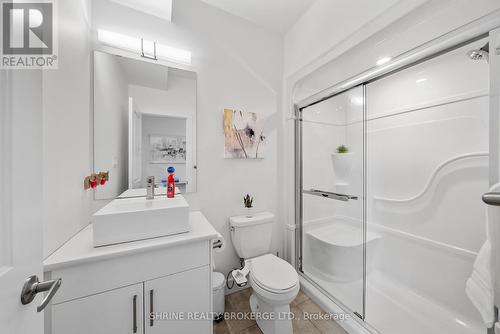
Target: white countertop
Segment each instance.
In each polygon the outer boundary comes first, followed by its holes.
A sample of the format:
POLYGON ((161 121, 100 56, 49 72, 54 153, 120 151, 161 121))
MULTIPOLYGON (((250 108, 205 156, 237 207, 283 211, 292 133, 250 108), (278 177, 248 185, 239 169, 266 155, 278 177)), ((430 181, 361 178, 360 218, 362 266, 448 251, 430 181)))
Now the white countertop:
POLYGON ((92 223, 77 234, 51 255, 43 262, 45 272, 50 271, 64 267, 70 266, 117 257, 124 256, 135 253, 176 246, 197 241, 217 239, 217 232, 200 211, 190 212, 189 221, 191 228, 190 232, 174 235, 108 246, 94 248, 92 240, 92 223))

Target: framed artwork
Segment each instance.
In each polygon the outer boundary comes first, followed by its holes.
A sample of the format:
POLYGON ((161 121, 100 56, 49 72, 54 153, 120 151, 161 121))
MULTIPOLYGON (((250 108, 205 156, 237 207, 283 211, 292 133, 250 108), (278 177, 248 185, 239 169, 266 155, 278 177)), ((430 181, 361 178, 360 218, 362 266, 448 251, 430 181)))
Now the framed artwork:
POLYGON ((153 163, 186 163, 186 137, 177 136, 161 135, 150 135, 150 142, 151 153, 150 162, 153 163))
POLYGON ((224 157, 231 159, 258 159, 263 158, 263 151, 265 142, 265 138, 262 127, 258 124, 257 114, 252 112, 247 112, 230 109, 224 109, 223 119, 224 133, 225 138, 224 147, 224 157))

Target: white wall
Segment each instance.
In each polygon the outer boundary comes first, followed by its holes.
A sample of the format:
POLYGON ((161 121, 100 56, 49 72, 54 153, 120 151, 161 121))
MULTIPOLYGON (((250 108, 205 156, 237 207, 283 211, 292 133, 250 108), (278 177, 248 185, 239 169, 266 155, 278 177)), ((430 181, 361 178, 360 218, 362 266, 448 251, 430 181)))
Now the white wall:
POLYGON ((322 0, 318 0, 311 7, 292 27, 287 33, 285 37, 285 74, 290 74, 311 62, 348 37, 354 32, 388 8, 398 2, 398 0, 390 0, 374 1, 368 0, 354 1, 344 0, 340 1, 322 0))
POLYGON ((376 1, 368 0, 351 1, 347 0, 334 1, 328 0, 317 0, 301 17, 285 35, 285 75, 289 76, 335 49, 342 47, 351 47, 363 40, 390 23, 403 14, 408 12, 427 0, 380 0, 376 1))
POLYGON ((122 68, 115 55, 95 51, 94 56, 94 133, 94 169, 95 173, 109 171, 110 175, 109 180, 104 187, 98 187, 95 191, 95 199, 108 199, 116 197, 128 189, 128 130, 129 98, 127 81, 122 68))
POLYGON ((167 90, 149 88, 132 84, 128 86, 128 91, 129 95, 139 107, 141 113, 185 117, 191 117, 196 119, 196 80, 195 76, 191 77, 185 77, 174 74, 170 71, 168 78, 167 90))
POLYGON ((90 10, 89 1, 71 0, 59 0, 58 5, 59 55, 59 69, 43 71, 43 180, 33 179, 33 187, 42 182, 44 199, 43 208, 44 258, 49 255, 89 222, 89 208, 91 193, 83 189, 83 178, 90 174, 90 75, 89 24, 87 16, 90 10))
MULTIPOLYGON (((198 74, 198 179, 197 192, 186 196, 193 210, 201 210, 215 227, 230 242, 228 216, 244 213, 241 197, 250 192, 255 198, 256 209, 260 211, 266 210, 276 213, 278 222, 282 224, 282 218, 278 209, 278 143, 278 129, 281 125, 279 113, 282 72, 282 41, 279 37, 243 20, 195 0, 174 1, 172 24, 105 1, 94 1, 94 28, 102 28, 135 36, 139 33, 145 37, 162 43, 193 51, 193 64, 198 74), (222 111, 226 106, 258 113, 266 122, 267 147, 265 159, 248 161, 223 159, 222 111)), ((216 255, 216 269, 225 273, 240 263, 230 243, 224 252, 216 255)), ((281 232, 277 223, 272 248, 276 250, 281 248, 281 232)))

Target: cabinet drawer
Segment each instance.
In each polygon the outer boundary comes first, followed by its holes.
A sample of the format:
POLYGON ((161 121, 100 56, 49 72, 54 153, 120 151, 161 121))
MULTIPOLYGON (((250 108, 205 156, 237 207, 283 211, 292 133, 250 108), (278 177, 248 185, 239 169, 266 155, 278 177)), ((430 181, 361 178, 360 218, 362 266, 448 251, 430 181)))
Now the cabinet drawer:
POLYGON ((59 277, 64 279, 60 289, 54 297, 52 304, 57 304, 70 300, 83 297, 129 285, 150 280, 183 271, 204 266, 210 264, 210 241, 202 241, 194 243, 140 253, 93 262, 86 263, 49 272, 46 278, 53 277, 59 277))

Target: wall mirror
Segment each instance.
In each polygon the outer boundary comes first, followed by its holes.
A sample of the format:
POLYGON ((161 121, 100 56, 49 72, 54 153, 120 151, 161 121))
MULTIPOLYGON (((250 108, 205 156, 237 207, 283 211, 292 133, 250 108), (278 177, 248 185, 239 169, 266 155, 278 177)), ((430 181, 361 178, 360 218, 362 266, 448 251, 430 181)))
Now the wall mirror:
POLYGON ((164 194, 168 167, 172 165, 175 169, 176 186, 180 193, 196 191, 196 144, 197 80, 196 73, 144 60, 129 58, 99 51, 94 51, 94 172, 109 171, 109 180, 106 184, 95 189, 95 199, 111 199, 119 197, 145 196, 146 178, 154 175, 158 194, 164 194))

